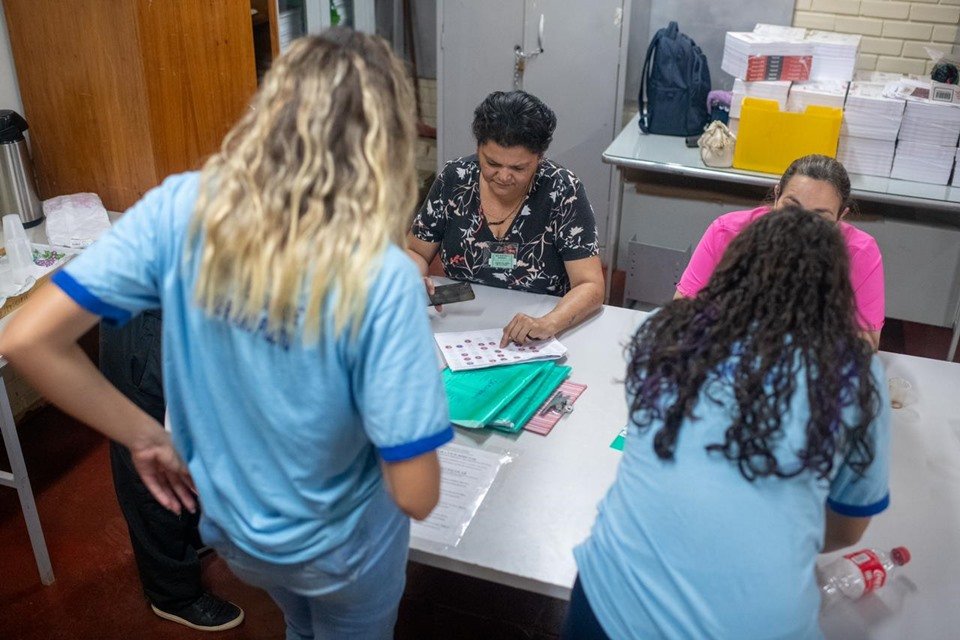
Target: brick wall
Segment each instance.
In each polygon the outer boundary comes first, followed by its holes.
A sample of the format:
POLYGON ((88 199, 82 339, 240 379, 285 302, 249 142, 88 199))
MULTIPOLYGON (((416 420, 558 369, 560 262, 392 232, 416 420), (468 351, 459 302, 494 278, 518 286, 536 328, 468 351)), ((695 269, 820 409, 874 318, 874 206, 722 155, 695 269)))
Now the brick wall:
POLYGON ((794 26, 831 31, 861 34, 863 36, 858 64, 859 69, 912 74, 927 74, 934 65, 923 47, 930 46, 949 53, 957 41, 960 18, 960 0, 915 0, 911 2, 896 0, 796 0, 794 26))

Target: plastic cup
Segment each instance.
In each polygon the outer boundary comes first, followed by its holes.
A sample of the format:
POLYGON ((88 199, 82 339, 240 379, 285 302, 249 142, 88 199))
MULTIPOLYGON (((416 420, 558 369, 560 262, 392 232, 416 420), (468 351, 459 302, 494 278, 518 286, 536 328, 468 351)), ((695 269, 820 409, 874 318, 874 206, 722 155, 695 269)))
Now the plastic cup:
POLYGON ((17 283, 22 283, 28 278, 33 261, 32 248, 19 216, 15 214, 3 215, 4 244, 12 280, 17 283))
POLYGON ((892 409, 901 409, 913 403, 915 399, 915 394, 912 384, 904 378, 896 377, 888 379, 888 386, 891 405, 892 409))

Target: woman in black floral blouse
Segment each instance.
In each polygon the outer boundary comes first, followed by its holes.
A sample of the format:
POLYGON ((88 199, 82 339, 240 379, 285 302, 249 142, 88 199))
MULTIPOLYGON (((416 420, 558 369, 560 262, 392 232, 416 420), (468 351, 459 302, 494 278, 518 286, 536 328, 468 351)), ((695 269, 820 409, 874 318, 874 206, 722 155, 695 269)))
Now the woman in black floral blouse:
POLYGON ((556 125, 555 113, 537 98, 523 91, 493 92, 475 109, 473 129, 478 145, 476 154, 446 163, 417 214, 408 237, 408 251, 425 276, 428 289, 433 287, 427 274, 428 266, 438 252, 447 277, 486 285, 562 296, 553 310, 540 318, 518 313, 504 329, 502 344, 548 338, 578 323, 600 307, 603 299, 603 278, 599 256, 595 218, 581 182, 573 173, 544 157, 556 125))

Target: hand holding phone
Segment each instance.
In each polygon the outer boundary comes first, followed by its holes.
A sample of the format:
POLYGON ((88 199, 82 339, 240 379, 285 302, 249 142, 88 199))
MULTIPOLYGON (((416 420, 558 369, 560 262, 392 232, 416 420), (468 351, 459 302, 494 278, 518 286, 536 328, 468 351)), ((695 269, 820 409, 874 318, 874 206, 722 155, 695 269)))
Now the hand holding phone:
POLYGON ((430 305, 436 306, 475 299, 475 295, 469 282, 458 282, 452 284, 435 286, 433 293, 429 294, 430 305))

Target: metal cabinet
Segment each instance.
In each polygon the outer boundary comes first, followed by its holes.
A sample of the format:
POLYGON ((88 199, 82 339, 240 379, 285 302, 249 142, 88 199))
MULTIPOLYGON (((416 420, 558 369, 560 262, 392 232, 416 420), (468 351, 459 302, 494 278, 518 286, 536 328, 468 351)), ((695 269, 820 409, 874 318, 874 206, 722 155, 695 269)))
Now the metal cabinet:
POLYGON ((466 0, 438 0, 438 163, 475 152, 476 145, 470 130, 475 107, 491 91, 521 88, 539 97, 557 113, 558 125, 548 156, 573 172, 582 180, 597 217, 601 240, 605 238, 614 171, 600 160, 604 150, 614 138, 621 122, 631 0, 596 0, 592 2, 574 2, 570 0, 491 0, 480 3, 466 0))

